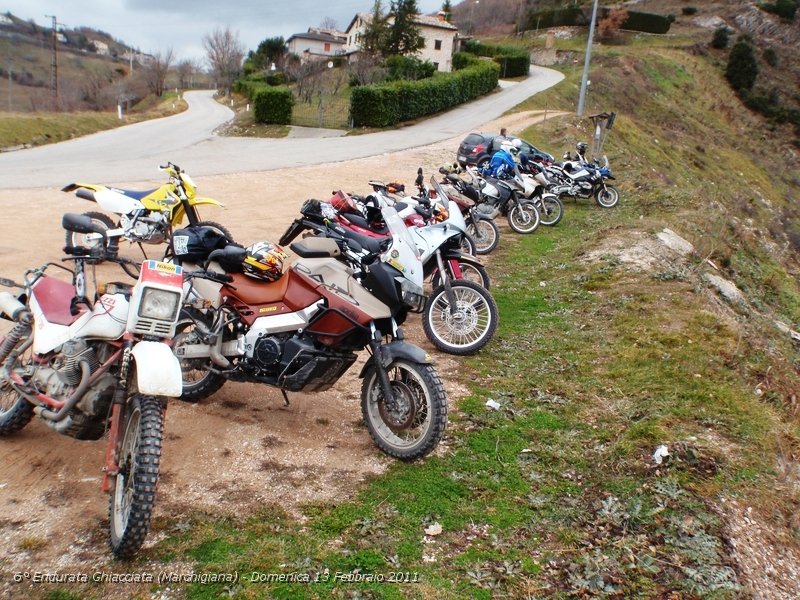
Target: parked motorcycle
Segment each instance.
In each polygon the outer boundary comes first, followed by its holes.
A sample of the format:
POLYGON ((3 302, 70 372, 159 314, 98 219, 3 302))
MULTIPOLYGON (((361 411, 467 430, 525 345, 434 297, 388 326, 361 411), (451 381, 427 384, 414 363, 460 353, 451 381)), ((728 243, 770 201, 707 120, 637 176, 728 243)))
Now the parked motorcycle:
POLYGON ((521 234, 533 233, 538 227, 541 219, 538 211, 533 203, 525 198, 525 194, 533 192, 532 184, 523 179, 517 171, 503 179, 489 176, 482 176, 476 167, 466 166, 465 172, 471 180, 465 184, 472 187, 482 198, 484 202, 479 208, 480 211, 493 217, 500 215, 505 215, 512 230, 521 234))
MULTIPOLYGON (((155 502, 167 398, 181 396, 181 369, 168 344, 174 333, 181 304, 183 281, 182 268, 149 259, 142 263, 137 284, 108 283, 91 299, 87 298, 85 265, 107 260, 105 255, 87 248, 69 246, 64 249, 74 263, 70 284, 46 272, 58 268, 71 271, 61 264, 49 263, 27 270, 22 283, 0 278, 1 285, 22 290, 18 295, 0 291, 0 315, 15 324, 0 341, 0 435, 7 436, 22 430, 36 415, 57 432, 81 440, 97 440, 108 430, 102 490, 109 493, 109 543, 115 557, 126 558, 136 553, 147 535, 155 502)), ((72 233, 104 235, 104 228, 92 222, 90 217, 66 214, 61 224, 72 233)))
POLYGON ((287 392, 310 392, 330 389, 357 359, 357 353, 367 347, 371 353, 362 370, 361 410, 368 430, 377 447, 391 456, 407 461, 427 455, 436 447, 446 428, 447 410, 446 392, 427 352, 405 341, 401 325, 411 310, 420 311, 424 302, 422 268, 415 245, 395 210, 387 208, 384 217, 392 235, 384 241, 367 241, 365 247, 341 238, 307 238, 290 245, 299 258, 283 272, 284 252, 270 243, 257 243, 245 249, 231 245, 210 252, 204 260, 208 243, 195 246, 191 229, 185 241, 175 242, 176 258, 195 276, 173 348, 183 367, 183 399, 195 401, 210 396, 228 380, 259 382, 279 388, 288 402, 287 392), (365 267, 356 272, 336 258, 344 254, 365 267))
POLYGON ((544 166, 530 160, 523 153, 518 169, 521 176, 530 182, 525 189, 526 198, 533 202, 539 212, 541 224, 545 226, 553 226, 559 223, 563 216, 563 203, 559 196, 549 191, 556 184, 547 177, 544 166))
MULTIPOLYGON (((138 244, 162 244, 170 241, 172 229, 179 227, 186 217, 190 227, 199 226, 214 227, 232 241, 233 237, 224 225, 211 221, 201 221, 197 208, 202 205, 223 206, 217 200, 197 196, 197 189, 192 177, 171 162, 158 168, 168 174, 168 182, 155 189, 140 191, 127 190, 91 183, 73 183, 62 188, 64 192, 75 192, 77 197, 97 203, 101 208, 118 216, 116 222, 104 213, 91 211, 84 214, 107 229, 105 233, 106 249, 111 257, 118 253, 120 240, 138 244)), ((101 241, 100 235, 94 233, 82 234, 67 230, 66 237, 67 246, 93 247, 101 241)))
MULTIPOLYGON (((461 267, 467 265, 488 280, 488 274, 480 263, 460 252, 459 241, 465 229, 463 218, 454 202, 449 201, 448 218, 442 222, 424 227, 407 228, 422 260, 425 278, 431 278, 433 289, 423 309, 423 327, 427 337, 437 348, 445 352, 462 355, 475 353, 490 341, 498 324, 497 305, 485 286, 465 278, 467 271, 461 267)), ((310 199, 301 210, 302 217, 294 221, 280 239, 281 245, 286 245, 307 229, 317 235, 345 237, 362 245, 375 242, 375 238, 367 237, 324 216, 325 203, 310 199)), ((448 197, 440 185, 432 178, 431 183, 439 198, 448 197)))
POLYGON ((550 179, 554 180, 555 184, 549 188, 549 191, 561 197, 568 196, 576 198, 587 198, 594 197, 597 204, 602 207, 609 208, 616 206, 620 197, 619 192, 615 186, 605 181, 615 179, 610 169, 607 156, 603 156, 604 164, 600 166, 599 161, 587 162, 581 157, 574 159, 568 153, 564 155, 565 162, 560 165, 556 164, 545 167, 545 171, 550 179))

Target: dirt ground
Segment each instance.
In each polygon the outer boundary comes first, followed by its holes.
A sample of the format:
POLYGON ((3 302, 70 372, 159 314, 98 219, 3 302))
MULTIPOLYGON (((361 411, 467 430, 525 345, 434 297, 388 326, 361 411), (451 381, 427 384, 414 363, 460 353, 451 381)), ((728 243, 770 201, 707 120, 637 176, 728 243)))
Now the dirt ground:
MULTIPOLYGON (((229 382, 213 397, 197 405, 172 402, 167 411, 162 468, 155 518, 176 518, 191 510, 240 515, 271 502, 298 516, 301 502, 347 499, 366 478, 382 472, 392 462, 375 447, 361 422, 359 361, 331 391, 315 394, 290 394, 291 405, 285 407, 280 391, 266 386, 229 382)), ((31 569, 45 572, 94 569, 109 562, 106 540, 108 498, 100 490, 105 441, 85 442, 61 436, 36 419, 20 433, 0 440, 0 575, 0 587, 12 594, 20 588, 8 587, 10 574, 31 569)), ((411 188, 418 166, 431 176, 441 164, 453 161, 460 137, 429 146, 370 158, 288 170, 207 177, 194 176, 201 194, 224 202, 226 209, 205 208, 202 218, 225 224, 241 244, 261 240, 276 241, 308 198, 327 199, 335 188, 363 194, 369 192, 368 179, 401 180, 411 188)), ((59 219, 63 213, 98 209, 89 203, 53 188, 0 193, 4 217, 0 225, 0 276, 20 280, 25 268, 60 259, 64 238, 59 219)), ((447 389, 451 412, 463 393, 457 379, 457 359, 437 353, 421 332, 418 318, 412 316, 406 328, 410 339, 436 355, 437 367, 447 389)), ((503 125, 519 131, 541 117, 533 113, 523 113, 484 125, 486 130, 498 130, 503 125)), ((114 182, 122 188, 147 189, 163 183, 158 178, 136 182, 114 182)), ((192 174, 191 165, 181 164, 180 157, 154 156, 154 165, 171 159, 192 174)), ((149 535, 147 545, 156 542, 159 533, 149 535)))

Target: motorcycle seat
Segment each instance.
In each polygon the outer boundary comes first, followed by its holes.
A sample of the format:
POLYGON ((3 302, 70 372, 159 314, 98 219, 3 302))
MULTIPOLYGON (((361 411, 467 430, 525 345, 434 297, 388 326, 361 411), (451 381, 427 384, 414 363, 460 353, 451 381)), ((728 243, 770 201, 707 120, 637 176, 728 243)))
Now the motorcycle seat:
POLYGON ((271 304, 283 301, 289 282, 290 277, 287 271, 277 280, 273 282, 267 282, 249 277, 243 274, 232 274, 233 281, 228 285, 235 290, 234 294, 240 300, 250 305, 258 305, 271 304))
POLYGON ((362 228, 371 230, 377 233, 382 234, 388 233, 388 228, 386 227, 377 228, 365 218, 363 216, 350 213, 340 213, 342 218, 352 224, 362 228))
POLYGON ((140 200, 148 196, 158 190, 158 188, 147 190, 142 191, 134 190, 129 190, 117 188, 113 188, 116 192, 120 193, 125 196, 129 197, 136 200, 140 200))

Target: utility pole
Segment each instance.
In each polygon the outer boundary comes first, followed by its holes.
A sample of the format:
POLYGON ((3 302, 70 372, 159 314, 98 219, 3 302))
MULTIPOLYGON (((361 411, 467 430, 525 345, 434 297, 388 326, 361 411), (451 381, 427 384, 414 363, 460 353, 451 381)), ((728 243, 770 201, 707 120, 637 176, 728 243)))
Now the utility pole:
POLYGON ((8 64, 8 112, 11 113, 12 111, 12 66, 10 62, 8 64))
POLYGON ((598 0, 594 0, 589 32, 587 43, 587 47, 582 78, 577 111, 577 116, 583 116, 587 86, 593 39, 595 25, 598 7, 598 0))
POLYGON ((59 108, 58 81, 58 62, 57 51, 58 47, 57 28, 57 16, 45 15, 46 18, 52 18, 52 47, 53 51, 52 62, 51 89, 53 96, 53 107, 54 111, 58 112, 59 108))

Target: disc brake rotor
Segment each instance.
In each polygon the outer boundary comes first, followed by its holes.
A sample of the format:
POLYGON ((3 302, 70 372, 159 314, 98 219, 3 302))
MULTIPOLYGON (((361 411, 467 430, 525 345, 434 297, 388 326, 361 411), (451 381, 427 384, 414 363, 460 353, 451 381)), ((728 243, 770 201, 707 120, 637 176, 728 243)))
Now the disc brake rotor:
POLYGON ((386 425, 394 431, 405 430, 413 427, 416 416, 416 405, 412 391, 406 384, 400 381, 394 380, 391 383, 393 394, 393 398, 388 401, 381 399, 378 404, 380 416, 386 425))
POLYGON ((463 300, 458 300, 456 304, 456 310, 452 312, 447 308, 442 311, 442 320, 447 328, 450 332, 461 333, 472 331, 477 326, 478 316, 476 309, 471 303, 463 300))

